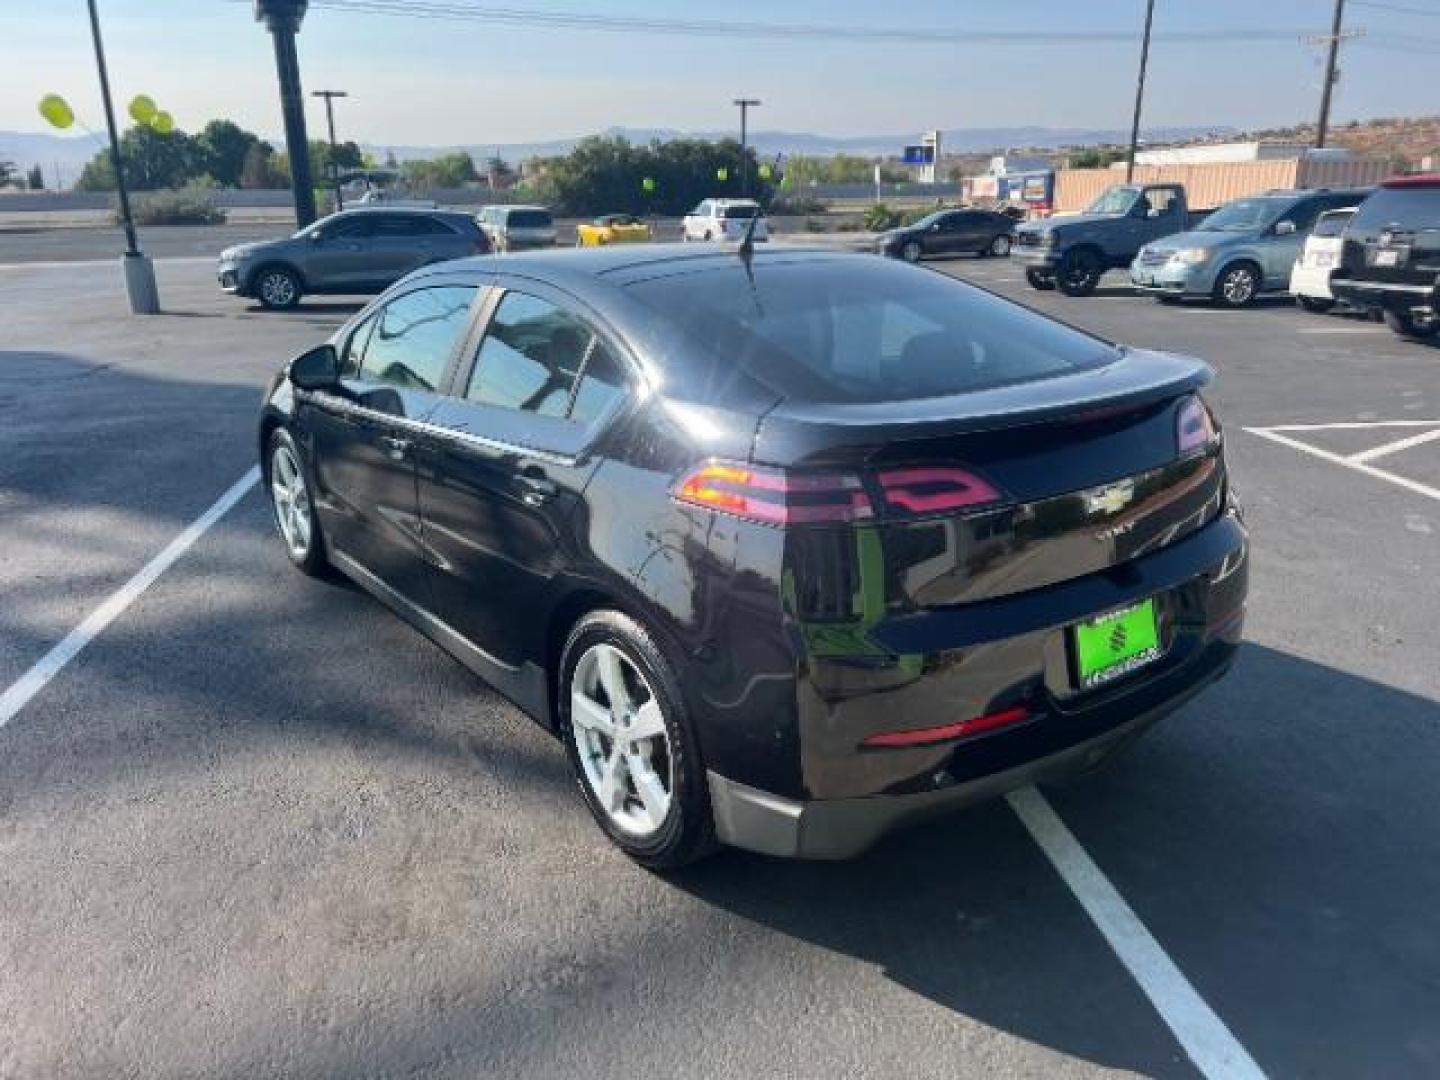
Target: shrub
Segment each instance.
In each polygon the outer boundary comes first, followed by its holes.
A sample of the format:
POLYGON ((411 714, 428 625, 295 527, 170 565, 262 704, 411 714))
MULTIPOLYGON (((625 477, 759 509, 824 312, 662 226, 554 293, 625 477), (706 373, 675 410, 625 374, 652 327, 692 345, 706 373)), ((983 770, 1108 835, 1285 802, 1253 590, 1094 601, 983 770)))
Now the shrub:
POLYGON ((802 216, 826 214, 829 205, 819 199, 801 194, 799 195, 784 195, 776 197, 767 208, 767 213, 773 216, 787 215, 792 216, 802 216))
MULTIPOLYGON (((142 226, 173 225, 208 225, 225 223, 226 215, 216 204, 212 192, 205 188, 194 187, 178 190, 132 195, 131 208, 135 223, 142 226)), ((115 221, 119 222, 118 206, 114 211, 115 221)))
POLYGON ((884 204, 877 203, 866 209, 863 218, 864 228, 870 231, 883 231, 894 228, 901 223, 901 214, 884 204))

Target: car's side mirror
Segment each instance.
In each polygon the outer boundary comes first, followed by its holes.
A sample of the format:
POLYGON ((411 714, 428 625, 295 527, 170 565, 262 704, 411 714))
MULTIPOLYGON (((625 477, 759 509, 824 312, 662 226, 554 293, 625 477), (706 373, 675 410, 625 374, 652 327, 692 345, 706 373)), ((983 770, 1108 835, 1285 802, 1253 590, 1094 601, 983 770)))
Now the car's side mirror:
POLYGON ((1282 236, 1294 234, 1297 231, 1295 222, 1289 220, 1285 220, 1277 223, 1274 228, 1275 235, 1282 236))
POLYGON ((289 379, 294 387, 304 390, 322 390, 334 388, 339 382, 339 360, 337 351, 333 345, 325 344, 310 350, 293 360, 289 368, 289 379))

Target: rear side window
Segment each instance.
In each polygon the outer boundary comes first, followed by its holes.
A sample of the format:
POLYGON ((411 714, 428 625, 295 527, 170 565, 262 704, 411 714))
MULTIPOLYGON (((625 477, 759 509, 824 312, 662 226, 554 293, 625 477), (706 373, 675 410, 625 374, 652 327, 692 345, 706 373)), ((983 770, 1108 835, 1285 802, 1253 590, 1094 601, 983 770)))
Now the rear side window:
POLYGON ((1440 186, 1418 187, 1406 188, 1380 188, 1361 204, 1353 220, 1353 225, 1358 228, 1379 229, 1391 224, 1397 224, 1406 229, 1440 228, 1440 186))
POLYGON ((709 356, 718 369, 737 364, 753 378, 792 401, 859 403, 919 399, 979 391, 1101 367, 1116 355, 1109 344, 947 276, 881 260, 755 262, 752 283, 738 259, 732 266, 641 281, 628 286, 631 294, 681 331, 693 348, 709 356))
POLYGON ((481 345, 467 391, 467 399, 477 403, 587 423, 599 416, 613 399, 625 392, 619 367, 597 333, 576 315, 546 300, 513 291, 503 296, 481 345))
POLYGON ((458 339, 465 329, 476 288, 455 286, 420 289, 397 298, 378 313, 360 364, 360 377, 373 381, 411 389, 434 391, 438 389, 447 362, 458 339))
POLYGON ((552 224, 552 217, 548 212, 541 210, 516 210, 509 213, 507 220, 508 228, 549 228, 552 224))
POLYGON ((420 236, 455 235, 451 229, 434 218, 420 215, 398 215, 383 217, 377 221, 375 231, 376 237, 387 238, 420 236))

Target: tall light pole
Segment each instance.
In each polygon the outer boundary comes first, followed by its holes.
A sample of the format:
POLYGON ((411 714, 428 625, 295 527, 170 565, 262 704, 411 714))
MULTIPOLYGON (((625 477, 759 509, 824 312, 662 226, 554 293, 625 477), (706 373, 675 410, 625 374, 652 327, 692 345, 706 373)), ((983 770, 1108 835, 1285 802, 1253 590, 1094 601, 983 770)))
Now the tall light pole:
POLYGON ((1141 116, 1145 81, 1151 37, 1154 5, 1154 0, 1146 0, 1146 11, 1133 116, 1127 155, 1126 182, 1130 183, 1133 179, 1141 116))
POLYGON ((736 98, 733 103, 740 108, 741 120, 741 145, 742 149, 741 172, 741 196, 748 196, 749 177, 748 158, 748 110, 753 107, 759 107, 762 103, 759 99, 743 98, 736 98))
POLYGON ((308 0, 254 0, 255 18, 266 25, 273 38, 297 224, 302 228, 315 220, 316 211, 303 104, 303 98, 295 40, 308 6, 308 0))
POLYGON ((139 248, 124 175, 124 168, 108 76, 108 70, 95 0, 87 0, 104 110, 109 135, 112 166, 115 176, 120 211, 126 239, 126 250, 121 260, 131 313, 140 314, 159 313, 159 303, 152 263, 139 248))
POLYGON ((1335 0, 1331 31, 1328 40, 1327 60, 1322 92, 1315 144, 1316 148, 1324 148, 1326 140, 1332 97, 1332 91, 1337 75, 1336 68, 1339 45, 1342 37, 1341 29, 1343 18, 1344 0, 1335 0))
POLYGON ((312 96, 325 99, 330 150, 330 164, 337 211, 343 209, 343 198, 339 176, 339 168, 335 160, 336 140, 333 106, 333 98, 348 98, 347 91, 326 90, 312 91, 312 96))

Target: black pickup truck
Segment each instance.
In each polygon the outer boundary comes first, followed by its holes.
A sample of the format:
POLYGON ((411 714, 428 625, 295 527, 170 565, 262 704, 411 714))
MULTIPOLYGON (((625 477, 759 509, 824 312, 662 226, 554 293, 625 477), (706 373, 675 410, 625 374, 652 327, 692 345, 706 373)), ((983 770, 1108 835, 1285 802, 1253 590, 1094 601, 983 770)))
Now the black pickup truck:
POLYGON ((1393 331, 1409 338, 1430 338, 1440 332, 1440 173, 1396 178, 1386 181, 1360 205, 1344 232, 1340 264, 1329 281, 1335 298, 1364 310, 1381 313, 1393 331))
POLYGON ((1108 187, 1084 213, 1024 223, 1015 232, 1010 256, 1024 266, 1028 283, 1038 290, 1058 289, 1068 295, 1081 296, 1092 294, 1106 270, 1127 267, 1146 243, 1186 230, 1198 216, 1190 212, 1184 187, 1178 184, 1127 184, 1108 187))

